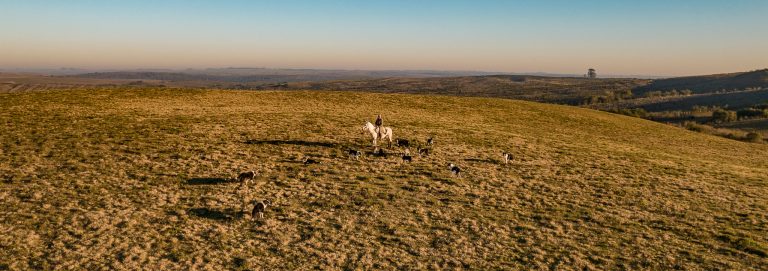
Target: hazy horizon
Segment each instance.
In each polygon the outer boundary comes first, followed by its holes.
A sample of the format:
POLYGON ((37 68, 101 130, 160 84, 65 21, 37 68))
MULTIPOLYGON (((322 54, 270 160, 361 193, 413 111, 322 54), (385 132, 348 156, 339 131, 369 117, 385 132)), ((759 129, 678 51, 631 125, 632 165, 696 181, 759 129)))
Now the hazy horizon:
MULTIPOLYGON (((56 75, 57 74, 76 74, 93 73, 116 72, 203 72, 209 70, 224 70, 233 69, 254 70, 259 69, 279 71, 300 70, 316 71, 320 72, 325 71, 343 71, 352 72, 356 71, 367 72, 432 72, 449 74, 452 73, 468 75, 475 73, 488 75, 495 74, 526 75, 565 76, 584 76, 587 70, 586 67, 581 74, 576 71, 572 73, 559 73, 544 71, 536 71, 514 72, 483 70, 469 70, 427 69, 354 69, 334 68, 312 67, 308 68, 300 67, 289 68, 281 67, 209 67, 193 68, 183 67, 165 68, 143 67, 111 68, 90 68, 68 67, 0 67, 0 72, 10 72, 46 74, 56 75)), ((649 74, 620 74, 600 73, 600 77, 610 77, 637 76, 645 78, 663 78, 669 76, 649 74)))
POLYGON ((379 3, 343 1, 219 2, 197 1, 132 2, 98 1, 0 1, 0 56, 2 69, 55 69, 66 67, 85 69, 196 69, 223 67, 254 67, 296 69, 487 71, 513 73, 583 74, 588 67, 595 67, 600 74, 623 75, 674 76, 737 72, 766 68, 768 64, 768 29, 768 1, 645 1, 641 2, 621 1, 518 1, 514 2, 488 1, 391 1, 379 3))

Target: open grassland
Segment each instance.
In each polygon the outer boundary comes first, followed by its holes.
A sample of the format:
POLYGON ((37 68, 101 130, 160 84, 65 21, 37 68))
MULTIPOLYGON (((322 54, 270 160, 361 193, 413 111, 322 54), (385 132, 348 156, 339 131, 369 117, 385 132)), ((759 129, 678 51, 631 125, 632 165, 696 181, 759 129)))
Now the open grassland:
POLYGON ((614 269, 760 270, 768 266, 768 146, 739 142, 639 119, 580 108, 499 99, 342 92, 254 92, 153 89, 84 89, 80 90, 0 94, 0 269, 255 269, 528 269, 559 270, 614 269), (371 151, 359 128, 364 119, 371 120, 379 112, 398 138, 421 139, 435 135, 436 143, 432 157, 416 157, 411 164, 402 163, 398 157, 378 158, 367 155, 357 162, 346 157, 347 147, 371 151), (272 199, 263 221, 252 222, 242 211, 243 199, 272 199), (257 184, 247 194, 228 178, 248 169, 258 170, 257 184), (454 161, 464 170, 462 178, 453 178, 445 165, 454 161), (500 163, 500 151, 510 150, 516 157, 508 166, 500 163), (323 162, 317 166, 299 163, 306 156, 323 162))

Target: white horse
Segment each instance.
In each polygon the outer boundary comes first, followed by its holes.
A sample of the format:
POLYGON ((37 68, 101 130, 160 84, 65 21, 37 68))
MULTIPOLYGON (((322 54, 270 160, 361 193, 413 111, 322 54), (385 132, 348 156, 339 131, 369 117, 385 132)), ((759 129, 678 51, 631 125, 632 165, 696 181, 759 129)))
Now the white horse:
POLYGON ((370 133, 373 140, 372 141, 373 146, 377 146, 377 141, 387 139, 389 140, 389 147, 391 147, 393 139, 393 133, 391 127, 381 127, 381 133, 378 132, 376 126, 367 121, 361 129, 363 135, 366 131, 370 133))

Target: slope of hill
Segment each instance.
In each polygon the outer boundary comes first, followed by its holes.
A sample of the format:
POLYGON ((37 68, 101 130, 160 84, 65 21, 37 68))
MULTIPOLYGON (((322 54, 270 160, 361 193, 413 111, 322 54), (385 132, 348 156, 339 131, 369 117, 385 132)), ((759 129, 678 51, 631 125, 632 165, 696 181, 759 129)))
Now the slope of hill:
POLYGON ((430 78, 389 78, 379 79, 289 83, 284 87, 291 89, 338 90, 369 91, 392 93, 434 94, 461 96, 508 98, 553 103, 578 104, 593 95, 600 95, 614 91, 629 90, 646 84, 651 80, 643 79, 590 79, 574 77, 548 77, 521 75, 489 75, 486 76, 452 77, 430 78))
POLYGON ((741 90, 749 88, 768 88, 768 69, 754 71, 724 74, 707 75, 701 76, 680 77, 654 80, 648 85, 637 87, 634 91, 638 94, 642 94, 649 91, 667 91, 675 89, 680 90, 688 89, 696 93, 706 93, 724 90, 730 91, 733 90, 741 90))
POLYGON ((721 269, 756 270, 768 265, 768 182, 768 146, 749 144, 696 133, 649 121, 580 108, 498 99, 340 92, 248 92, 159 89, 87 89, 63 92, 0 93, 0 196, 1 202, 0 269, 190 269, 488 269, 721 269), (397 138, 422 139, 433 135, 437 142, 430 157, 416 157, 412 163, 401 163, 397 149, 386 149, 393 155, 385 159, 366 155, 358 162, 345 156, 348 148, 368 150, 369 139, 359 133, 361 122, 381 112, 397 138), (262 221, 253 221, 241 212, 243 198, 274 201, 262 221), (228 180, 239 172, 258 169, 257 183, 248 194, 228 180), (462 178, 453 178, 445 165, 454 162, 464 169, 462 178), (500 151, 510 150, 516 158, 507 166, 500 163, 500 151), (303 165, 300 161, 307 156, 322 162, 317 165, 303 165))

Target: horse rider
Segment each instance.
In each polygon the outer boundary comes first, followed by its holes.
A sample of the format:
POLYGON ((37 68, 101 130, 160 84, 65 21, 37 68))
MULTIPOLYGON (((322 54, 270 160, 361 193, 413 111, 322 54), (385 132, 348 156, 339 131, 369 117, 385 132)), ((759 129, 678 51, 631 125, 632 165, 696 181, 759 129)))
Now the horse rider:
POLYGON ((378 138, 381 138, 381 128, 383 124, 383 121, 381 115, 377 115, 377 118, 375 122, 376 129, 378 134, 378 138))

